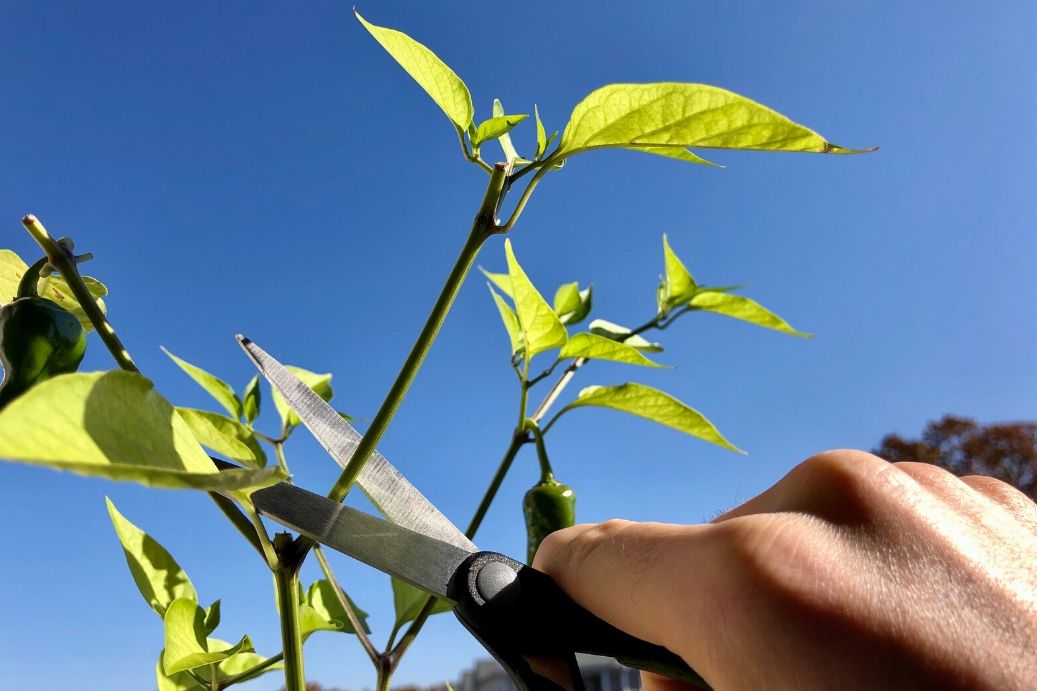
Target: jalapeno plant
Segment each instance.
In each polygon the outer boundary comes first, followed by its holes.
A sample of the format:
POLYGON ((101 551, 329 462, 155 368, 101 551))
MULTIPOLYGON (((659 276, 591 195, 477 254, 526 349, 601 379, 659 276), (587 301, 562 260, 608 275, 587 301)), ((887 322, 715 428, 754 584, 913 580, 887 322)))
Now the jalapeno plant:
MULTIPOLYGON (((272 573, 282 633, 282 651, 263 656, 256 652, 247 634, 230 643, 214 636, 220 621, 219 599, 207 604, 173 556, 109 502, 107 508, 135 584, 162 624, 155 675, 161 690, 224 689, 276 670, 283 671, 287 691, 304 690, 303 643, 318 630, 352 633, 374 664, 377 689, 387 689, 394 670, 430 615, 446 610, 444 604, 399 581, 393 581, 396 620, 384 647, 373 644, 363 610, 344 592, 319 547, 306 538, 270 532, 250 503, 249 493, 290 477, 285 447, 300 422, 275 391, 270 398, 280 414, 279 430, 256 428, 263 397, 256 376, 240 392, 221 378, 173 354, 169 358, 214 398, 218 411, 176 407, 159 394, 135 364, 105 314, 106 285, 81 273, 70 239, 54 240, 36 216, 22 219, 44 254, 30 266, 6 249, 0 255, 0 354, 5 370, 0 417, 0 458, 153 487, 204 490, 272 573), (94 330, 118 366, 110 372, 77 373, 88 330, 94 330), (303 587, 300 567, 312 551, 325 577, 303 587), (213 458, 233 461, 240 468, 219 472, 213 458)), ((513 232, 539 184, 560 172, 569 158, 608 148, 625 149, 701 165, 714 165, 699 155, 706 148, 850 154, 864 151, 841 147, 763 105, 719 87, 691 83, 610 84, 593 91, 577 104, 564 127, 549 134, 535 103, 531 114, 508 111, 499 100, 479 119, 466 83, 428 48, 400 31, 375 25, 356 15, 361 25, 429 95, 447 117, 463 158, 487 174, 472 225, 422 328, 348 466, 327 493, 342 502, 384 433, 418 372, 482 246, 492 237, 513 232), (519 147, 511 138, 519 125, 527 127, 529 147, 519 147)), ((523 500, 530 560, 545 535, 575 520, 575 490, 557 480, 547 452, 547 437, 562 416, 580 408, 605 407, 643 417, 739 453, 702 413, 665 392, 634 382, 588 385, 562 404, 568 386, 590 362, 608 360, 640 367, 662 367, 653 359, 663 346, 645 337, 694 312, 712 312, 800 337, 808 336, 736 289, 699 284, 663 235, 662 280, 653 284, 657 309, 632 328, 592 316, 593 290, 573 282, 559 286, 550 304, 522 269, 510 239, 504 241, 504 272, 483 271, 508 337, 503 352, 517 377, 518 413, 500 464, 466 530, 473 538, 520 450, 532 444, 539 462, 539 476, 523 500), (531 410, 529 393, 543 382, 545 396, 531 410)), ((331 376, 296 368, 292 370, 328 402, 333 398, 331 376)))

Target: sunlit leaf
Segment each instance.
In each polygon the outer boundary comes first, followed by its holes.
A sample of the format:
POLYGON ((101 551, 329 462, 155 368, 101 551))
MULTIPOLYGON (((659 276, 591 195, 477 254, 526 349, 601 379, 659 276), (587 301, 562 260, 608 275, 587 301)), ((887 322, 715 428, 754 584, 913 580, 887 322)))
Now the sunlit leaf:
POLYGON ((142 596, 159 617, 163 617, 169 605, 179 597, 197 601, 197 594, 187 575, 167 550, 154 539, 123 516, 110 499, 106 497, 108 513, 122 546, 129 570, 142 596))
POLYGON ((647 146, 633 146, 629 147, 624 147, 632 151, 651 154, 666 157, 685 162, 719 168, 723 168, 724 166, 711 162, 699 156, 687 149, 679 147, 647 146))
POLYGON ((516 313, 498 293, 490 286, 489 289, 497 307, 509 338, 512 355, 520 352, 523 348, 522 334, 516 313))
MULTIPOLYGON (((217 667, 221 679, 237 675, 256 668, 269 659, 253 652, 238 652, 218 662, 217 667)), ((162 665, 163 652, 156 666, 156 678, 159 691, 205 691, 206 687, 202 686, 187 672, 179 672, 167 676, 162 665)), ((283 663, 277 662, 264 667, 253 675, 249 675, 241 681, 254 679, 266 673, 283 669, 283 663)), ((226 650, 232 647, 229 643, 210 637, 207 641, 208 649, 214 651, 226 650)), ((212 680, 211 666, 196 668, 194 673, 207 682, 212 680)))
POLYGON ((690 273, 668 243, 668 238, 664 233, 663 238, 665 277, 658 293, 659 310, 664 312, 674 306, 688 301, 697 292, 697 285, 690 273))
POLYGON ((476 129, 476 133, 472 140, 472 145, 478 147, 483 143, 506 135, 512 128, 522 121, 528 118, 528 114, 521 114, 519 115, 504 115, 491 118, 479 124, 476 129))
POLYGON ((219 625, 221 620, 221 613, 220 600, 216 599, 209 607, 204 610, 203 629, 206 636, 212 634, 219 625))
POLYGON ((93 476, 171 488, 194 488, 214 491, 264 487, 285 479, 286 475, 277 468, 218 471, 171 404, 154 391, 151 382, 141 375, 122 371, 62 374, 37 385, 0 411, 0 458, 93 476))
POLYGON ((592 333, 578 333, 571 336, 568 341, 561 349, 559 353, 560 358, 581 358, 608 360, 644 366, 657 367, 663 367, 648 359, 637 349, 625 343, 592 333))
MULTIPOLYGON (((391 577, 396 618, 397 625, 410 621, 416 618, 429 595, 423 591, 401 580, 391 577)), ((452 607, 449 602, 436 598, 431 614, 434 614, 451 611, 452 607)))
POLYGON ((700 413, 670 395, 647 386, 635 383, 627 383, 616 386, 593 386, 583 389, 575 400, 568 404, 563 410, 567 410, 579 407, 592 406, 611 408, 639 416, 740 453, 744 453, 724 438, 709 420, 700 413))
POLYGON ((242 410, 242 405, 233 388, 230 384, 203 369, 180 358, 163 347, 162 351, 168 356, 186 373, 205 390, 235 419, 240 419, 242 410))
MULTIPOLYGON (((311 584, 306 593, 305 604, 325 621, 333 624, 334 628, 330 629, 346 633, 356 633, 330 582, 325 579, 319 579, 311 584)), ((365 632, 370 633, 367 623, 368 614, 359 608, 356 603, 349 599, 353 609, 362 625, 365 632)))
POLYGON ((645 352, 662 352, 664 347, 660 344, 649 341, 638 334, 632 334, 632 329, 601 319, 594 319, 588 326, 589 332, 619 341, 636 349, 645 352))
POLYGON ((572 282, 560 286, 556 291, 553 302, 553 308, 563 325, 570 325, 579 323, 588 315, 592 307, 592 287, 590 286, 581 291, 578 287, 578 283, 572 282))
POLYGON ((813 334, 802 332, 795 329, 784 320, 749 298, 714 290, 704 290, 696 293, 688 304, 697 309, 717 313, 764 327, 800 337, 811 338, 813 334))
POLYGON ((243 393, 242 406, 244 416, 247 423, 252 424, 257 418, 259 414, 261 405, 261 391, 259 385, 259 376, 257 373, 248 383, 245 388, 243 393))
POLYGON ((354 11, 358 19, 378 42, 431 97, 457 127, 466 130, 472 122, 473 114, 472 98, 468 89, 462 80, 441 60, 425 46, 399 31, 371 24, 354 11))
MULTIPOLYGON (((333 397, 333 389, 331 384, 332 374, 328 373, 320 374, 295 366, 287 365, 287 369, 313 390, 325 401, 330 401, 333 397)), ((290 429, 301 423, 298 416, 292 411, 283 397, 276 389, 271 388, 273 402, 281 417, 282 424, 285 429, 290 429)))
POLYGON ((241 652, 251 652, 253 648, 249 637, 245 636, 235 645, 224 649, 220 646, 214 645, 212 651, 204 632, 204 612, 193 599, 178 598, 169 605, 164 616, 165 644, 162 660, 162 670, 169 675, 218 662, 241 652))
POLYGON ((563 345, 567 339, 567 332, 558 317, 530 281, 515 257, 510 240, 505 240, 505 248, 516 311, 525 346, 525 357, 530 360, 538 353, 563 345))
POLYGON ((488 280, 499 290, 510 299, 513 299, 511 278, 509 274, 505 273, 492 273, 480 267, 478 268, 488 280))
POLYGON ((177 407, 177 411, 201 445, 226 458, 252 468, 263 468, 266 464, 267 458, 253 432, 236 420, 232 420, 215 412, 181 407, 177 407))
POLYGON ((845 148, 828 142, 817 133, 754 101, 721 88, 700 84, 664 82, 643 84, 612 84, 595 90, 576 106, 562 135, 559 152, 568 155, 596 148, 663 145, 684 148, 716 148, 834 153, 857 153, 863 151, 845 148))
MULTIPOLYGON (((501 146, 506 162, 513 163, 522 159, 514 147, 510 136, 507 132, 512 128, 510 127, 502 134, 500 135, 498 140, 501 146)), ((505 117, 505 111, 499 99, 494 99, 492 110, 492 114, 495 118, 505 117)), ((525 119, 529 115, 523 115, 521 119, 525 119)))
POLYGON ((206 687, 197 682, 188 672, 178 672, 167 676, 163 667, 164 650, 160 653, 155 670, 157 687, 158 691, 207 691, 206 687))
POLYGON ((540 118, 537 105, 534 105, 537 145, 534 159, 538 160, 543 156, 546 151, 548 145, 546 132, 543 124, 540 118))

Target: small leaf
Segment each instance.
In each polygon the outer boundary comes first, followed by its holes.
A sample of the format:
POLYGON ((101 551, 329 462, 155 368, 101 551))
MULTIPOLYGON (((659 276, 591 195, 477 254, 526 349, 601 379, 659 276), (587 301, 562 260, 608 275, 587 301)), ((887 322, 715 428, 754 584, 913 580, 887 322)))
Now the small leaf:
POLYGON ((163 649, 156 664, 156 682, 158 691, 208 691, 207 689, 192 678, 190 674, 186 672, 180 672, 170 675, 166 675, 163 665, 164 650, 163 649))
POLYGON ((546 151, 548 145, 546 133, 544 126, 540 118, 537 106, 535 104, 534 109, 537 142, 535 160, 540 160, 546 151))
MULTIPOLYGON (((391 577, 396 618, 396 626, 400 625, 416 618, 429 594, 409 584, 394 577, 391 577)), ((436 602, 430 614, 436 614, 451 611, 453 607, 445 600, 436 598, 436 602)))
POLYGON ((217 599, 204 611, 203 630, 206 636, 212 634, 219 625, 221 618, 220 600, 217 599))
MULTIPOLYGON (((94 327, 66 283, 58 274, 49 277, 41 278, 37 284, 37 290, 40 296, 53 300, 77 317, 84 329, 90 331, 94 327)), ((29 267, 14 251, 0 248, 0 306, 16 299, 18 286, 22 277, 29 267)), ((88 276, 82 276, 83 280, 91 294, 95 299, 102 312, 106 310, 102 298, 109 293, 106 286, 98 280, 88 276)))
POLYGON ((561 285, 556 292, 553 303, 555 311, 563 325, 570 325, 579 323, 588 315, 592 307, 592 286, 580 291, 577 283, 573 282, 561 285))
POLYGON ((654 367, 663 367, 641 354, 639 350, 622 342, 592 333, 578 333, 570 337, 569 341, 560 349, 559 358, 581 358, 608 360, 638 365, 654 367))
MULTIPOLYGON (((319 579, 311 584, 307 592, 305 603, 324 620, 333 624, 335 630, 347 633, 355 633, 347 615, 338 598, 331 583, 325 579, 319 579)), ((355 605, 355 601, 349 600, 366 633, 370 633, 367 623, 368 614, 355 605)))
POLYGON ((432 98, 456 126, 463 130, 467 129, 472 122, 474 110, 470 93, 463 81, 427 47, 399 31, 370 24, 354 10, 357 18, 376 40, 432 98))
POLYGON ((244 636, 238 644, 224 650, 210 650, 204 632, 204 613, 195 601, 187 598, 178 598, 169 605, 164 616, 165 640, 165 648, 162 659, 162 667, 165 674, 169 675, 218 662, 241 652, 250 652, 254 649, 248 636, 244 636))
POLYGON ((522 334, 517 315, 502 297, 495 292, 493 288, 488 286, 497 307, 506 330, 510 341, 512 355, 519 353, 523 348, 522 334))
POLYGON ((479 266, 479 269, 488 280, 499 290, 510 299, 514 300, 512 292, 512 283, 510 275, 506 273, 492 273, 479 266))
MULTIPOLYGON (((512 128, 509 127, 503 134, 499 136, 499 141, 507 163, 513 164, 522 159, 516 151, 509 134, 506 132, 512 128)), ((505 117, 504 109, 499 99, 494 99, 492 110, 493 118, 505 117)), ((523 115, 521 119, 525 119, 529 115, 523 115)))
POLYGON ((476 129, 476 133, 472 138, 472 144, 475 148, 487 141, 495 139, 507 134, 512 128, 522 121, 528 118, 528 114, 522 114, 518 115, 504 115, 491 118, 479 124, 476 129))
MULTIPOLYGON (((286 368, 319 395, 326 402, 332 400, 334 392, 331 384, 332 374, 328 373, 320 374, 295 366, 286 365, 286 368)), ((288 431, 301 423, 298 416, 292 411, 283 397, 276 389, 271 388, 273 402, 281 417, 283 428, 288 431)))
POLYGON ((729 91, 708 85, 666 82, 643 84, 611 84, 595 90, 576 106, 563 133, 559 153, 570 155, 595 148, 663 145, 685 148, 715 148, 833 153, 859 153, 863 151, 848 149, 830 143, 817 133, 754 101, 729 91))
POLYGON ((530 360, 538 353, 563 345, 567 339, 567 332, 558 317, 530 281, 515 258, 510 239, 505 241, 505 250, 512 284, 513 296, 525 346, 525 357, 530 360))
POLYGON ((665 312, 677 305, 687 302, 694 295, 698 288, 690 273, 669 245, 667 235, 663 234, 665 278, 658 292, 659 310, 665 312))
POLYGON ((214 398, 228 413, 232 418, 237 419, 241 418, 242 405, 232 387, 227 382, 192 364, 178 357, 162 346, 162 351, 168 356, 185 372, 214 398))
POLYGON ((602 319, 595 319, 588 326, 589 332, 619 341, 636 349, 645 352, 663 352, 662 344, 650 342, 639 335, 631 335, 631 329, 602 319))
POLYGON ((143 598, 159 616, 163 617, 169 605, 179 597, 197 601, 197 594, 187 575, 167 550, 155 540, 123 516, 110 499, 106 497, 108 513, 122 546, 129 570, 143 598))
POLYGON ((784 320, 771 312, 756 302, 746 297, 727 293, 717 290, 704 290, 695 294, 688 304, 697 309, 717 313, 781 332, 805 338, 812 338, 813 334, 801 332, 795 329, 784 320))
POLYGON ((725 439, 717 430, 711 422, 700 413, 670 395, 647 386, 635 383, 627 383, 616 386, 593 386, 583 389, 575 400, 568 404, 562 411, 579 407, 594 406, 610 408, 637 415, 737 452, 744 453, 725 439))
POLYGON ((267 464, 267 458, 253 432, 236 420, 230 419, 214 412, 189 408, 177 407, 177 411, 201 445, 228 459, 253 468, 262 468, 267 464))
MULTIPOLYGON (((256 667, 265 662, 268 658, 252 652, 240 652, 226 658, 218 663, 218 668, 221 677, 227 677, 243 673, 256 667)), ((285 666, 279 662, 264 668, 254 675, 249 675, 248 680, 256 678, 268 672, 280 670, 285 666)), ((228 643, 210 638, 208 642, 210 650, 218 650, 222 647, 231 647, 228 643)), ((207 680, 210 675, 202 674, 207 680)))
POLYGON ((261 400, 261 391, 259 387, 259 376, 257 373, 248 383, 244 389, 242 406, 245 419, 248 424, 252 424, 257 418, 260 412, 261 400))
POLYGON ((192 488, 214 491, 264 487, 285 479, 286 475, 276 467, 259 470, 241 469, 219 472, 170 403, 153 390, 153 384, 142 375, 121 371, 62 374, 39 384, 13 401, 0 412, 0 458, 92 476, 170 488, 192 488))

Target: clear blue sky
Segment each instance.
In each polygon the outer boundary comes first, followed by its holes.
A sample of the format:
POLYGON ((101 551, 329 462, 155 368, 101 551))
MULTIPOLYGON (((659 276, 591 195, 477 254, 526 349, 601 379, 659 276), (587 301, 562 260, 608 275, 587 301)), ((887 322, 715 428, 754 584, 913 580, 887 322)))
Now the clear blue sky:
MULTIPOLYGON (((1037 402, 1034 311, 1037 202, 1033 126, 1036 9, 1032 3, 742 3, 371 3, 358 7, 370 21, 406 31, 435 50, 469 84, 481 118, 498 96, 513 113, 539 109, 549 129, 562 129, 572 107, 590 90, 610 82, 689 81, 721 85, 761 101, 847 146, 881 145, 879 153, 857 157, 712 152, 723 171, 624 152, 581 155, 542 183, 513 235, 516 251, 534 281, 548 294, 562 281, 593 282, 597 317, 637 324, 652 315, 663 231, 700 281, 748 284, 746 292, 816 337, 808 342, 707 314, 687 318, 662 335, 668 349, 658 358, 678 369, 658 372, 592 365, 579 373, 577 386, 637 380, 663 388, 706 413, 731 440, 751 453, 745 458, 618 412, 583 410, 566 417, 548 437, 558 475, 577 489, 581 522, 615 517, 682 522, 699 521, 762 490, 811 453, 831 447, 872 448, 886 432, 917 433, 926 421, 949 411, 986 421, 1033 418, 1037 402)), ((334 373, 338 406, 363 419, 372 416, 420 326, 481 199, 485 176, 462 159, 449 121, 352 18, 349 3, 40 3, 0 7, 0 244, 28 257, 35 251, 18 220, 29 211, 97 257, 87 268, 110 286, 110 317, 144 372, 177 405, 216 406, 159 351, 160 344, 242 387, 253 372, 232 337, 243 331, 285 362, 334 373)), ((270 575, 202 494, 153 490, 4 463, 0 571, 5 604, 0 636, 0 686, 28 691, 151 689, 162 626, 136 592, 104 509, 104 495, 176 555, 205 601, 223 598, 222 638, 250 634, 265 655, 280 649, 270 575)), ((458 524, 466 523, 508 440, 517 401, 504 332, 480 276, 472 276, 380 449, 458 524)), ((431 684, 453 677, 483 652, 448 614, 431 621, 394 681, 431 684)), ((519 498, 536 477, 532 452, 520 457, 476 542, 518 556, 525 550, 519 498)), ((372 685, 373 673, 355 640, 318 633, 307 647, 310 679, 354 689, 372 685)), ((392 621, 388 578, 341 558, 335 566, 383 642, 392 621)), ((287 448, 298 483, 323 492, 336 474, 332 463, 302 431, 287 448)), ((504 264, 500 238, 487 244, 479 263, 498 271, 504 264)), ((83 369, 112 368, 107 352, 93 339, 83 369)), ((528 152, 534 130, 527 124, 514 135, 528 152)), ((271 691, 280 685, 272 675, 247 688, 271 691)), ((276 419, 269 404, 259 427, 273 431, 276 419)))

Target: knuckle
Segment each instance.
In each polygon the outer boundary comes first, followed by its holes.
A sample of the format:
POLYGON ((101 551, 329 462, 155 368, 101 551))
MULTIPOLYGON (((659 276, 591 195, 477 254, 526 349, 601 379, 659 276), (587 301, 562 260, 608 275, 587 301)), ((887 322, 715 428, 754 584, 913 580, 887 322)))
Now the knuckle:
POLYGON ((805 514, 777 513, 755 515, 735 519, 716 526, 720 530, 719 539, 723 541, 724 550, 733 563, 732 573, 741 574, 743 586, 749 588, 751 592, 788 594, 807 591, 815 584, 824 580, 824 561, 819 553, 824 541, 816 539, 820 521, 805 514))

